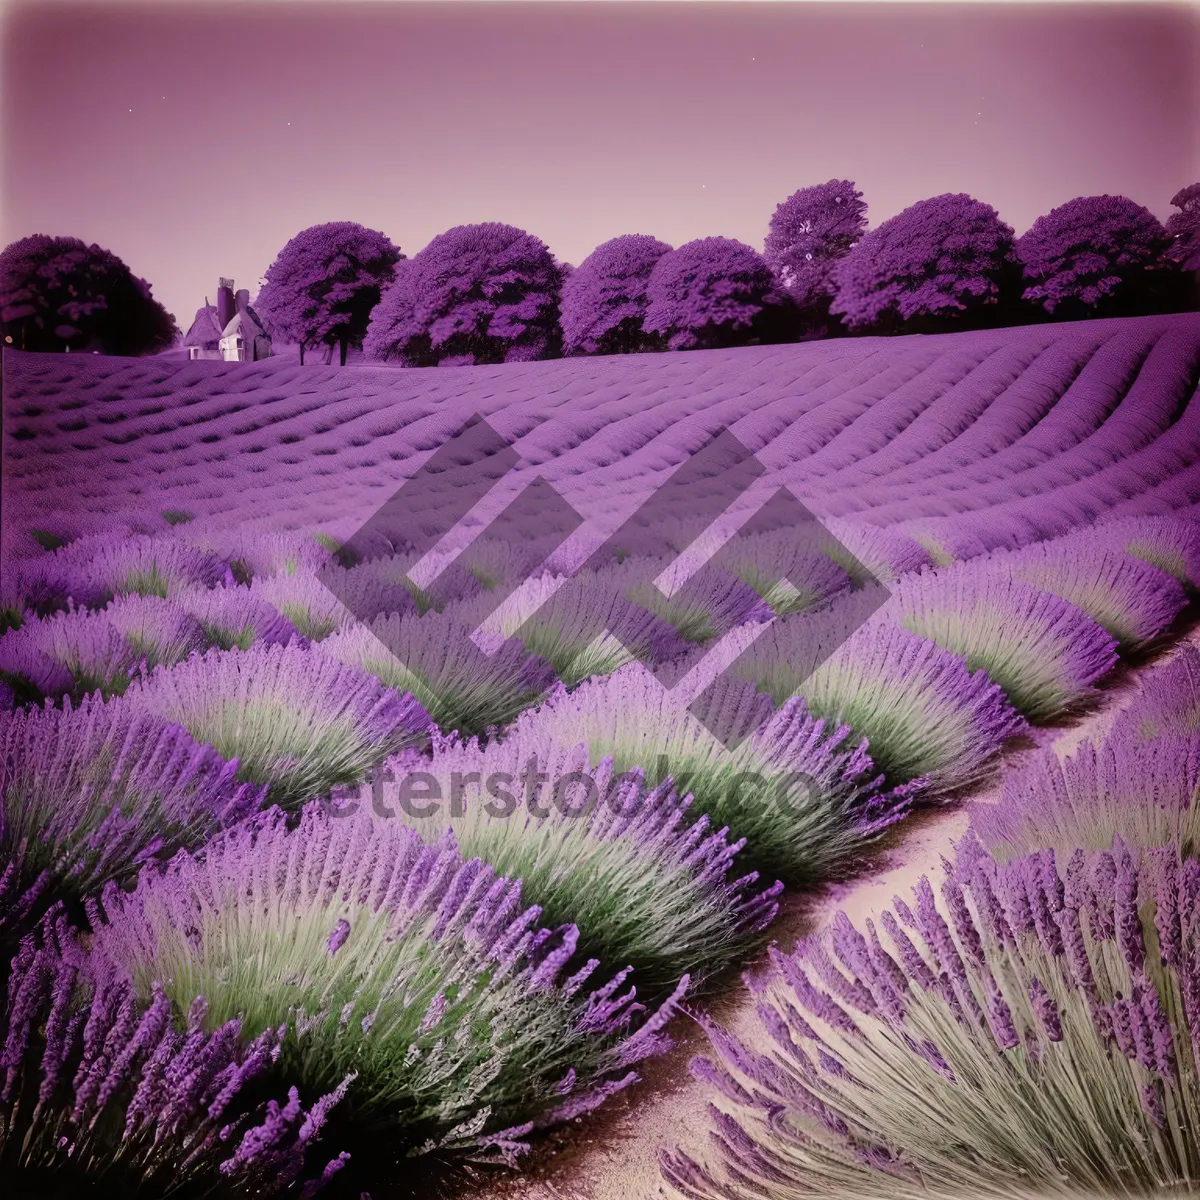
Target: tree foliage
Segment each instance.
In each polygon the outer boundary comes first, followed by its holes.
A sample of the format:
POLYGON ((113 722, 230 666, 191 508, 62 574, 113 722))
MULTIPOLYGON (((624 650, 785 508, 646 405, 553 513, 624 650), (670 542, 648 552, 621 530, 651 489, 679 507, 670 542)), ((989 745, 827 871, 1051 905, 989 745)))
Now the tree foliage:
POLYGON ((557 356, 562 342, 558 325, 561 270, 547 246, 538 238, 511 225, 493 222, 455 227, 439 235, 407 262, 373 314, 364 348, 369 357, 406 366, 480 364, 529 361, 557 356))
POLYGON ((867 229, 866 206, 852 181, 830 180, 826 183, 800 189, 778 205, 771 219, 764 245, 764 258, 794 299, 807 326, 821 326, 826 322, 834 292, 833 268, 853 247, 867 229))
POLYGON ((670 350, 729 347, 756 341, 784 341, 793 331, 794 306, 778 284, 764 258, 744 242, 722 237, 709 237, 692 241, 662 256, 653 267, 647 283, 647 308, 642 328, 648 333, 664 335, 670 350))
POLYGON ((265 282, 256 300, 256 308, 274 338, 299 345, 302 362, 305 349, 323 344, 331 348, 339 344, 341 365, 345 364, 348 346, 361 346, 374 308, 379 304, 383 292, 393 281, 397 264, 405 257, 386 235, 353 222, 331 222, 310 226, 289 240, 267 272, 265 282))
POLYGON ((1013 232, 992 207, 963 193, 948 193, 917 202, 864 235, 832 271, 836 292, 831 308, 852 328, 916 331, 954 327, 1002 301, 1013 267, 1013 232))
POLYGON ((1164 228, 1173 241, 1167 253, 1169 258, 1186 271, 1200 271, 1200 182, 1179 190, 1171 201, 1172 206, 1180 211, 1171 214, 1164 228))
POLYGON ((0 332, 14 348, 46 352, 95 349, 114 355, 139 355, 157 353, 171 346, 180 335, 174 316, 152 297, 150 283, 133 275, 127 265, 112 252, 76 238, 36 234, 11 243, 0 254, 0 332))
POLYGON ((1023 297, 1040 305, 1048 313, 1064 317, 1089 316, 1099 310, 1111 312, 1137 309, 1147 289, 1154 281, 1149 274, 1164 266, 1164 255, 1171 243, 1166 229, 1146 208, 1123 196, 1105 195, 1077 197, 1041 216, 1016 243, 1016 252, 1023 266, 1026 287, 1023 297))
POLYGON ((662 339, 643 331, 643 320, 648 306, 647 285, 656 263, 672 249, 669 245, 649 235, 629 234, 614 238, 596 247, 564 283, 561 302, 561 319, 565 354, 602 354, 633 353, 662 348, 662 339))

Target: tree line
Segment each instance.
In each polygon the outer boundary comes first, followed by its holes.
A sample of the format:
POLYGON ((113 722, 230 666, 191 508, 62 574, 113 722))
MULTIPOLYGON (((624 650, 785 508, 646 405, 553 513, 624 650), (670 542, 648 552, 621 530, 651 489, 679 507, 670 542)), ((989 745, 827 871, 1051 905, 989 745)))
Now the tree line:
MULTIPOLYGON (((1183 188, 1170 201, 1175 211, 1164 225, 1144 207, 1121 195, 1080 196, 1042 215, 1020 238, 992 207, 963 193, 949 193, 922 200, 869 230, 864 197, 849 180, 801 188, 776 207, 761 254, 742 241, 713 235, 675 247, 647 234, 624 234, 601 244, 577 267, 559 262, 541 239, 512 225, 493 222, 455 226, 409 258, 383 233, 350 221, 306 227, 287 242, 269 268, 254 307, 274 339, 304 352, 322 348, 345 363, 349 348, 361 348, 369 360, 407 366, 518 362, 566 356, 622 354, 774 343, 859 334, 927 333, 1051 320, 1189 310, 1200 301, 1200 182, 1183 188)), ((0 332, 5 344, 26 350, 57 351, 97 348, 111 354, 150 354, 171 348, 182 336, 174 318, 115 254, 79 239, 38 234, 16 241, 0 252, 0 332)))

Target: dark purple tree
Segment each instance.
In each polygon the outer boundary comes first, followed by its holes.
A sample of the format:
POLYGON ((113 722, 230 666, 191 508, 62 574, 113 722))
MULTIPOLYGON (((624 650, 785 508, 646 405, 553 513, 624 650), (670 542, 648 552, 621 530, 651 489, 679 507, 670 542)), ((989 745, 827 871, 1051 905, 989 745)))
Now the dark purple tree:
POLYGON ((1075 198, 1041 216, 1016 243, 1016 251, 1023 268, 1025 284, 1024 298, 1041 306, 1047 313, 1067 320, 1102 313, 1128 313, 1142 311, 1166 267, 1164 256, 1172 241, 1162 224, 1144 207, 1123 196, 1101 195, 1075 198))
POLYGON ((804 327, 815 334, 828 332, 829 308, 835 289, 832 277, 835 265, 846 256, 867 229, 866 206, 852 181, 831 180, 826 183, 800 189, 778 205, 771 219, 764 245, 764 258, 795 301, 804 327))
POLYGON ((653 267, 646 286, 647 305, 642 327, 647 333, 665 336, 669 350, 725 347, 787 340, 795 334, 795 307, 758 251, 739 241, 721 236, 694 240, 661 256, 653 267))
POLYGON ((643 319, 648 308, 647 286, 652 271, 658 261, 673 248, 649 235, 629 234, 614 238, 600 245, 583 261, 563 287, 561 302, 561 318, 565 355, 634 353, 663 349, 663 338, 643 331, 643 319))
POLYGON ((331 362, 333 346, 340 346, 340 362, 344 367, 349 346, 361 347, 374 308, 379 304, 383 292, 394 280, 397 264, 405 257, 386 235, 353 222, 330 222, 305 228, 285 245, 269 269, 254 305, 274 338, 298 345, 301 363, 306 348, 327 345, 326 363, 331 362))
POLYGON ((0 254, 0 336, 14 348, 47 352, 94 349, 113 355, 145 355, 168 349, 181 335, 173 317, 152 297, 150 284, 134 275, 119 257, 95 244, 90 245, 77 238, 36 234, 11 243, 0 254))
POLYGON ((1180 211, 1170 214, 1165 227, 1166 232, 1173 239, 1167 256, 1185 271, 1200 272, 1200 182, 1179 190, 1171 200, 1171 205, 1180 211))
POLYGON ((836 292, 830 311, 842 314, 846 326, 878 332, 929 332, 983 322, 990 306, 995 306, 994 317, 1000 314, 999 304, 1009 293, 1015 271, 1012 228, 1000 219, 994 208, 965 194, 945 194, 917 202, 867 233, 832 270, 836 292))
POLYGON ((538 238, 511 225, 493 222, 458 226, 439 235, 407 262, 373 314, 363 348, 369 357, 406 366, 516 363, 558 356, 562 344, 559 326, 560 268, 547 246, 538 238))

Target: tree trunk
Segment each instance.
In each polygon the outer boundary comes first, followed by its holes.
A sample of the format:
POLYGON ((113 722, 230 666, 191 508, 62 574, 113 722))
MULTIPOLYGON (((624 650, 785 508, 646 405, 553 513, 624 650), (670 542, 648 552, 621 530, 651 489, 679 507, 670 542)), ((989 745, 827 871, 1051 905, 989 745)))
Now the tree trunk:
POLYGON ((328 342, 326 345, 325 365, 331 365, 333 352, 333 342, 328 342))
POLYGON ((340 339, 340 366, 344 367, 346 365, 347 357, 347 341, 345 337, 340 339))
POLYGON ((302 340, 299 345, 300 364, 304 366, 304 343, 302 340))

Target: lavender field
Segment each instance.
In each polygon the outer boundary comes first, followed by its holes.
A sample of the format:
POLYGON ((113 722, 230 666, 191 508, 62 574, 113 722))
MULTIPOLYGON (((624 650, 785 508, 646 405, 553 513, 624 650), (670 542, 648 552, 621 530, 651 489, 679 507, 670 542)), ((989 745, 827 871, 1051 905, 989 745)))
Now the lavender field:
POLYGON ((638 1080, 706 1039, 691 1067, 710 1130, 675 1128, 645 1193, 728 1200, 808 1196, 1137 1195, 1194 1189, 1200 1172, 1200 887, 1192 802, 1200 785, 1200 651, 1192 647, 1200 571, 1200 313, 420 370, 4 351, 0 616, 0 937, 5 965, 0 1053, 0 1170, 36 1195, 84 1181, 122 1196, 424 1196, 536 1177, 553 1131, 602 1129, 606 1111, 643 1102, 638 1080), (871 917, 804 926, 807 899, 873 870, 881 849, 904 857, 906 829, 944 811, 964 817, 937 870, 871 917), (450 464, 411 524, 382 535, 376 513, 476 416, 516 453, 480 502, 450 464), (714 522, 696 518, 721 476, 670 486, 723 435, 750 452, 755 478, 714 522), (1121 714, 1064 757, 1052 743, 1121 692, 1121 714), (630 516, 658 496, 652 551, 620 549, 630 516), (462 516, 440 542, 430 532, 446 507, 462 516), (550 529, 559 498, 581 518, 550 529))

